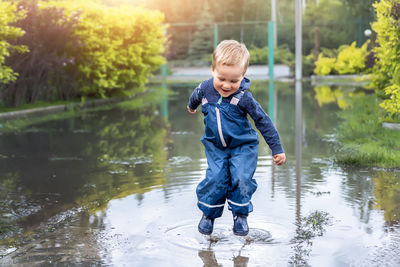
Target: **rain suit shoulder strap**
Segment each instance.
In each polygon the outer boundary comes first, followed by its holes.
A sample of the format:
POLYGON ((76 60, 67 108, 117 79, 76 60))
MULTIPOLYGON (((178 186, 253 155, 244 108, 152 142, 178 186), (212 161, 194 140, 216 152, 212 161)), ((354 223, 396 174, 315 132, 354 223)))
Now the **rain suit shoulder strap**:
POLYGON ((244 91, 242 91, 240 92, 231 98, 230 104, 234 105, 238 105, 239 102, 243 95, 244 95, 244 91))
POLYGON ((202 105, 206 104, 207 103, 208 103, 207 97, 206 99, 204 92, 201 89, 205 90, 204 89, 203 87, 205 86, 202 86, 203 82, 201 82, 196 88, 196 89, 198 92, 198 93, 202 100, 202 105))

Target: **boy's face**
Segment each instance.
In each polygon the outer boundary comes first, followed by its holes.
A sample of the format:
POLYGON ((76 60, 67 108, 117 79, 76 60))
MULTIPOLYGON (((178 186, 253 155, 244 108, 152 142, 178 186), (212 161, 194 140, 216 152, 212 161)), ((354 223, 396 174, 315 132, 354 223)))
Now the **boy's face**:
POLYGON ((243 66, 239 64, 235 65, 228 65, 216 64, 215 68, 212 69, 212 75, 214 79, 213 81, 214 87, 222 97, 227 97, 236 92, 239 88, 242 80, 244 76, 243 70, 243 66))

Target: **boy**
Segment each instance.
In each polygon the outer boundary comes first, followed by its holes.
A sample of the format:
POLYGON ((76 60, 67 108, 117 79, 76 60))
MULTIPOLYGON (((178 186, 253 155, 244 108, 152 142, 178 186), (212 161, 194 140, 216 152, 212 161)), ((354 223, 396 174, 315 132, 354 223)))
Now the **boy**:
POLYGON ((257 187, 257 183, 253 177, 257 165, 258 147, 258 135, 251 125, 247 118, 247 113, 251 116, 257 128, 261 133, 272 151, 273 160, 276 165, 281 165, 287 160, 278 133, 270 119, 253 97, 249 90, 250 80, 244 77, 249 61, 250 54, 244 45, 233 40, 225 40, 218 45, 213 54, 212 67, 212 78, 203 82, 195 89, 190 98, 187 107, 188 112, 194 114, 198 105, 202 103, 202 111, 204 115, 205 131, 201 140, 204 146, 208 164, 205 179, 201 181, 197 187, 198 206, 203 214, 198 226, 199 233, 209 235, 213 232, 214 219, 222 216, 225 200, 233 214, 234 222, 233 230, 234 234, 244 236, 248 234, 247 216, 253 209, 251 198, 257 187))

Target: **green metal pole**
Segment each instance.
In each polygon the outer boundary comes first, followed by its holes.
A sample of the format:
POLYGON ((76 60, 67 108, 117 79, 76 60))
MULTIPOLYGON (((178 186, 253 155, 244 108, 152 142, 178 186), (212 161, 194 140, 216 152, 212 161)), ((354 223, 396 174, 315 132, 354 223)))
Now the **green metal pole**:
POLYGON ((214 25, 214 49, 217 47, 219 39, 218 33, 219 33, 218 29, 218 25, 216 22, 214 25))
POLYGON ((268 26, 268 55, 269 75, 269 99, 268 112, 269 116, 274 123, 274 23, 273 21, 269 21, 268 26))

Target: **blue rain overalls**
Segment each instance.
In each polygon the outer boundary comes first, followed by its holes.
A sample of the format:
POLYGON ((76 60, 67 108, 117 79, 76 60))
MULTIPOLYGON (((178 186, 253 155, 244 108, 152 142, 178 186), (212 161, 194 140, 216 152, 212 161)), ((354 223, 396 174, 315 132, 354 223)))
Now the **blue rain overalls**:
POLYGON ((227 199, 229 209, 236 215, 246 215, 254 209, 250 200, 257 187, 256 181, 253 177, 257 164, 258 150, 258 135, 251 125, 246 115, 237 105, 244 93, 242 90, 232 98, 230 103, 222 102, 222 96, 217 103, 209 103, 206 98, 202 98, 202 111, 204 115, 205 132, 201 140, 204 145, 208 164, 205 179, 201 181, 196 190, 198 201, 198 207, 202 210, 205 215, 211 218, 216 218, 222 216, 225 203, 227 199))

